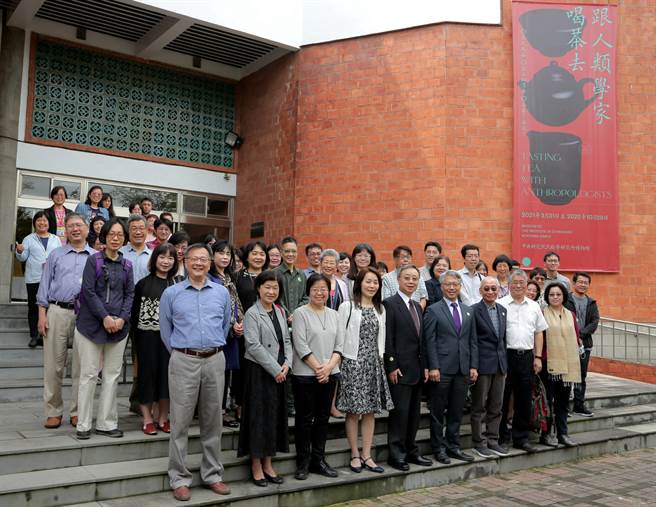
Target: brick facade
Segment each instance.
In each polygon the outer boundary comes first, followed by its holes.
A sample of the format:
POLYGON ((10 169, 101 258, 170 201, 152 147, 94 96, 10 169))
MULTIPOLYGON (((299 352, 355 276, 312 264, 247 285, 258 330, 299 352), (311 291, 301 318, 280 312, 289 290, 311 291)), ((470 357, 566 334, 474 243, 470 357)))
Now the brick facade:
MULTIPOLYGON (((422 262, 422 244, 431 238, 440 241, 457 268, 463 263, 458 250, 464 242, 477 242, 488 265, 497 253, 510 252, 512 208, 512 53, 510 0, 503 0, 503 26, 436 25, 304 47, 299 52, 258 72, 240 84, 238 114, 241 132, 247 140, 239 153, 235 241, 240 244, 248 239, 251 222, 266 221, 265 241, 278 241, 283 234, 294 233, 301 243, 317 240, 336 249, 350 251, 356 242, 369 241, 382 259, 390 263, 393 246, 403 242, 415 249, 415 261, 422 262)), ((656 321, 653 308, 656 287, 643 285, 645 274, 651 272, 656 249, 656 208, 653 197, 656 187, 654 126, 656 118, 654 73, 656 58, 651 50, 656 33, 656 12, 650 2, 619 2, 618 99, 618 153, 620 177, 621 273, 594 275, 591 293, 599 300, 602 315, 630 320, 656 321), (614 297, 622 284, 622 298, 614 297)))

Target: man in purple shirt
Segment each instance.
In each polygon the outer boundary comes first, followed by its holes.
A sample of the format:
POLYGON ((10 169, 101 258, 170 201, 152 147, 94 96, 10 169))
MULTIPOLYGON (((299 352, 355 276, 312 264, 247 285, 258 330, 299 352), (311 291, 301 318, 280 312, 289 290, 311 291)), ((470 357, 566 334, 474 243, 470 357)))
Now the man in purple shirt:
POLYGON ((39 308, 38 333, 44 337, 44 398, 46 422, 45 428, 56 428, 60 426, 63 413, 62 382, 66 366, 68 342, 73 342, 72 373, 72 396, 70 408, 70 421, 73 426, 77 425, 77 410, 79 371, 79 358, 74 341, 75 317, 73 305, 80 291, 83 270, 89 256, 95 252, 86 242, 89 227, 82 216, 72 213, 65 217, 65 228, 69 243, 54 250, 45 262, 37 297, 39 308))

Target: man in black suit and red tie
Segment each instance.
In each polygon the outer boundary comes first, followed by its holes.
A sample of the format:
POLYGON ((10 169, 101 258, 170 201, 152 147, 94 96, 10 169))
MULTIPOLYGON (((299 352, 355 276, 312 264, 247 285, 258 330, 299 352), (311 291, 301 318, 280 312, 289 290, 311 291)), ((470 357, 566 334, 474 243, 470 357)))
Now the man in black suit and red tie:
POLYGON ((474 313, 479 356, 478 371, 478 378, 472 389, 472 401, 471 418, 473 453, 485 458, 508 455, 507 449, 499 445, 499 428, 501 419, 506 375, 508 367, 506 344, 506 328, 507 310, 497 302, 500 286, 497 278, 488 276, 481 281, 480 292, 482 300, 471 307, 474 313), (485 432, 483 432, 483 422, 485 422, 485 432))
POLYGON ((422 385, 428 379, 428 372, 421 348, 422 326, 422 306, 411 299, 418 286, 420 278, 419 270, 413 264, 400 267, 397 274, 399 289, 397 293, 383 301, 386 311, 386 339, 384 360, 394 407, 389 415, 388 426, 389 465, 401 471, 409 471, 409 463, 430 467, 433 461, 420 455, 415 438, 419 426, 422 385))
POLYGON ((478 347, 473 312, 470 307, 459 302, 458 298, 462 285, 461 275, 457 271, 449 270, 439 276, 444 298, 429 307, 424 317, 423 341, 429 370, 430 390, 430 408, 431 414, 430 431, 431 447, 438 462, 448 464, 452 458, 470 462, 474 460, 473 456, 462 452, 460 445, 460 428, 469 382, 476 381, 478 373, 478 347), (446 409, 446 431, 444 421, 444 413, 446 409))

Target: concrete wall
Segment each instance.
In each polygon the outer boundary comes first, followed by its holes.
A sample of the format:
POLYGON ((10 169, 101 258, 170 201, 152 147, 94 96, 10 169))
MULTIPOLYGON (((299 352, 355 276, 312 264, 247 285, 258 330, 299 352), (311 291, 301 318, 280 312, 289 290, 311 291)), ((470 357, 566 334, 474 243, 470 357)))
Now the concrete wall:
MULTIPOLYGON (((282 234, 295 233, 301 242, 317 241, 340 250, 350 250, 356 242, 370 241, 383 260, 390 262, 394 245, 407 242, 417 253, 416 260, 421 263, 423 242, 434 238, 442 243, 457 267, 461 266, 460 245, 471 240, 481 246, 482 257, 489 262, 499 253, 510 252, 512 209, 512 31, 509 0, 503 0, 502 26, 436 25, 305 47, 289 64, 295 69, 284 73, 279 67, 265 69, 240 85, 242 132, 257 130, 252 120, 259 119, 262 133, 271 125, 290 128, 286 134, 278 132, 265 143, 247 141, 240 151, 236 238, 238 243, 248 239, 248 223, 277 216, 279 223, 266 229, 266 241, 279 240, 282 234), (276 123, 283 109, 287 118, 295 116, 274 83, 283 83, 287 90, 298 86, 297 123, 276 123), (281 141, 296 138, 295 156, 285 143, 285 176, 271 178, 271 159, 281 152, 281 141), (295 196, 293 212, 287 207, 291 195, 295 196), (275 203, 281 193, 286 199, 284 206, 275 203)), ((656 143, 653 132, 656 118, 653 41, 656 37, 656 13, 651 2, 619 2, 618 87, 618 148, 620 192, 620 274, 594 274, 591 292, 599 301, 602 315, 630 320, 653 321, 656 286, 648 282, 656 252, 656 204, 653 198, 656 187, 656 143)))
POLYGON ((24 31, 3 26, 1 35, 0 52, 0 238, 4 241, 0 246, 0 303, 4 303, 9 301, 13 254, 10 248, 15 229, 17 169, 16 168, 16 158, 19 110, 23 56, 24 31))

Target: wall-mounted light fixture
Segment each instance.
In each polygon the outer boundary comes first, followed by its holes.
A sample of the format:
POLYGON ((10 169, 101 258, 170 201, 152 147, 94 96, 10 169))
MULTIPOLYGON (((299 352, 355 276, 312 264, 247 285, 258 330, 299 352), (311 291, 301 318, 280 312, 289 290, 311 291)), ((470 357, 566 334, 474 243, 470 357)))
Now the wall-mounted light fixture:
POLYGON ((233 149, 238 149, 243 143, 243 139, 238 134, 233 131, 229 131, 226 135, 224 140, 225 144, 229 146, 233 149))

